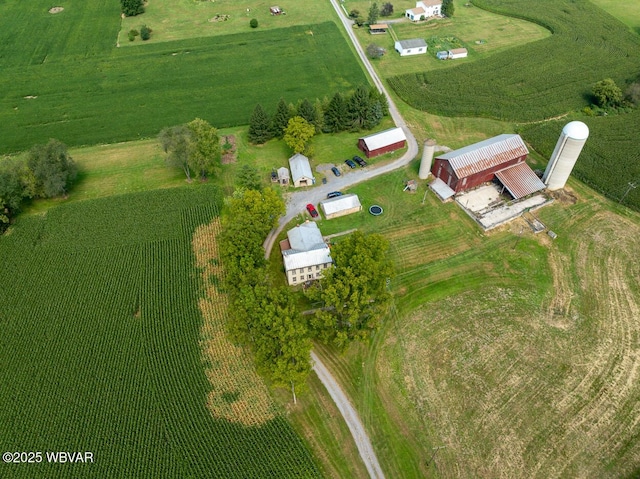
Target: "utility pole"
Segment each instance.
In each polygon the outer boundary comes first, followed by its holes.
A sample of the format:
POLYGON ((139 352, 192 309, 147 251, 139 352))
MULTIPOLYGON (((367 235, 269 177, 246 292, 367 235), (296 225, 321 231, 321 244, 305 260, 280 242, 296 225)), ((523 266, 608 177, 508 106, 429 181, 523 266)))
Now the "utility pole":
POLYGON ((434 447, 433 450, 434 451, 430 459, 427 461, 426 466, 428 467, 433 460, 437 452, 441 449, 445 448, 446 446, 443 445, 443 446, 434 447))
POLYGON ((633 189, 637 188, 638 184, 637 186, 636 182, 630 182, 629 181, 627 190, 625 192, 619 202, 620 205, 624 199, 630 191, 632 189, 633 189))

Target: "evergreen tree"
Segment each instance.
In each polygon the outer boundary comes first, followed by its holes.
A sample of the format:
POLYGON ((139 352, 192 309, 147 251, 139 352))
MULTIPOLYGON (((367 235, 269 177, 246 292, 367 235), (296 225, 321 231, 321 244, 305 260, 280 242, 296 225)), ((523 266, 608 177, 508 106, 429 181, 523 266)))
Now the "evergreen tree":
POLYGON ((304 118, 308 122, 312 124, 315 122, 316 115, 314 107, 309 100, 305 98, 297 107, 297 116, 304 118))
POLYGON ((379 7, 378 6, 376 2, 374 2, 371 6, 369 10, 367 22, 370 26, 376 23, 379 17, 380 13, 379 7))
POLYGON ((359 130, 365 128, 369 123, 367 119, 371 111, 370 89, 366 86, 362 85, 356 88, 356 89, 349 99, 347 107, 348 111, 350 127, 355 130, 359 130))
POLYGON ((445 16, 450 18, 453 17, 455 8, 453 0, 443 0, 441 9, 441 13, 445 16))
POLYGON ((336 92, 329 103, 324 115, 324 126, 323 131, 330 133, 334 133, 346 130, 349 126, 349 116, 346 102, 343 96, 340 92, 336 92))
MULTIPOLYGON (((320 99, 316 99, 314 106, 314 111, 315 115, 314 120, 312 123, 316 129, 316 133, 319 133, 323 131, 324 123, 324 112, 325 108, 323 103, 320 99)), ((325 101, 326 103, 326 96, 325 101)))
POLYGON ((250 143, 257 144, 263 144, 272 138, 272 133, 271 120, 268 115, 260 104, 257 104, 251 116, 249 123, 248 138, 250 143))
POLYGON ((274 137, 281 139, 284 135, 284 131, 287 126, 289 119, 293 116, 288 105, 282 97, 278 103, 273 119, 272 124, 272 132, 274 137))

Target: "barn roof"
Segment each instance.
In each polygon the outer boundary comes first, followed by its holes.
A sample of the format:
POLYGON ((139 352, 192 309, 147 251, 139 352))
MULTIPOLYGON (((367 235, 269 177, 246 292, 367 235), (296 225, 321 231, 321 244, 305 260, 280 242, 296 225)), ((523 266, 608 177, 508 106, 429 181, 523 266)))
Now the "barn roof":
POLYGON ((426 47, 427 45, 424 39, 420 38, 413 38, 415 39, 399 40, 398 42, 402 49, 408 49, 415 48, 426 47))
POLYGON ((500 181, 507 189, 514 199, 518 199, 529 195, 545 188, 545 185, 525 162, 521 162, 496 172, 496 175, 500 181))
POLYGON ((362 207, 358 196, 354 194, 347 194, 349 195, 344 195, 334 198, 322 201, 321 204, 324 211, 327 216, 337 213, 341 211, 348 210, 358 207, 360 208, 362 207))
POLYGON ((368 150, 371 151, 406 140, 404 132, 400 127, 396 127, 365 137, 359 138, 363 140, 368 150))
POLYGON ((312 180, 313 176, 308 158, 300 153, 297 153, 289 159, 289 161, 291 172, 292 178, 294 182, 302 178, 308 178, 312 180))
POLYGON ((521 156, 526 156, 529 152, 521 137, 516 134, 504 134, 437 156, 436 159, 443 159, 448 161, 456 175, 459 179, 470 176, 474 174, 500 165, 521 156))

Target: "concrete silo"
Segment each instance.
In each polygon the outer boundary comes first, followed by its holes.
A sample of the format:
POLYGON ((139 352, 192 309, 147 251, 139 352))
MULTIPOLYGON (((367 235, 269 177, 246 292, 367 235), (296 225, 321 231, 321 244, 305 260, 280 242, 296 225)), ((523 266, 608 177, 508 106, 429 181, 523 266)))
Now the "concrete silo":
POLYGON ((564 127, 544 173, 542 180, 549 190, 563 189, 589 135, 589 129, 585 123, 578 121, 572 121, 564 127))
POLYGON ((419 170, 419 179, 425 179, 429 176, 434 155, 436 143, 435 140, 430 139, 424 142, 424 148, 420 165, 419 170))

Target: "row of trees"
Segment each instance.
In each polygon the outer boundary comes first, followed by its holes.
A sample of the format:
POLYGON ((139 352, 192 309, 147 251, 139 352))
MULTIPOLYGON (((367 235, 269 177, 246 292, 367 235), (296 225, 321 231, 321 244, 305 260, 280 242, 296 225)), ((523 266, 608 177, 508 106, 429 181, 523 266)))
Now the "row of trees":
POLYGON ((219 239, 221 258, 226 271, 225 288, 229 296, 229 333, 234 341, 249 346, 253 352, 257 369, 269 377, 275 386, 291 388, 295 400, 296 394, 305 387, 307 377, 311 370, 310 358, 311 342, 307 325, 299 319, 292 292, 286 287, 275 288, 270 286, 263 246, 264 239, 285 212, 284 204, 272 187, 262 190, 239 188, 227 204, 227 213, 224 218, 224 227, 219 239))
POLYGON ((394 11, 394 8, 392 4, 388 2, 384 3, 380 8, 375 1, 370 7, 368 13, 366 21, 362 16, 359 10, 354 9, 349 12, 349 17, 353 19, 355 24, 359 26, 363 26, 366 23, 370 25, 375 24, 380 16, 386 17, 392 15, 394 11))
POLYGON ((214 174, 220 166, 221 152, 220 141, 216 129, 205 120, 197 118, 187 124, 164 128, 160 133, 158 138, 166 155, 166 161, 169 166, 181 168, 184 172, 188 181, 191 181, 191 175, 192 171, 199 175, 202 180, 206 179, 207 175, 214 174))
POLYGON ((77 176, 78 170, 77 166, 69 155, 66 145, 52 138, 47 144, 34 146, 28 153, 26 159, 8 158, 0 161, 0 232, 5 230, 11 220, 19 211, 24 200, 34 198, 51 198, 65 195, 77 176))
POLYGON ((342 131, 356 131, 372 128, 379 124, 383 117, 388 114, 388 104, 385 96, 373 87, 362 85, 357 87, 351 95, 346 96, 338 91, 330 100, 326 98, 322 101, 317 98, 313 104, 307 98, 295 105, 289 104, 281 98, 276 108, 275 114, 271 117, 260 104, 256 106, 250 118, 248 135, 250 143, 257 144, 262 144, 273 138, 283 138, 290 120, 295 117, 300 117, 313 126, 316 132, 334 133, 342 131))

